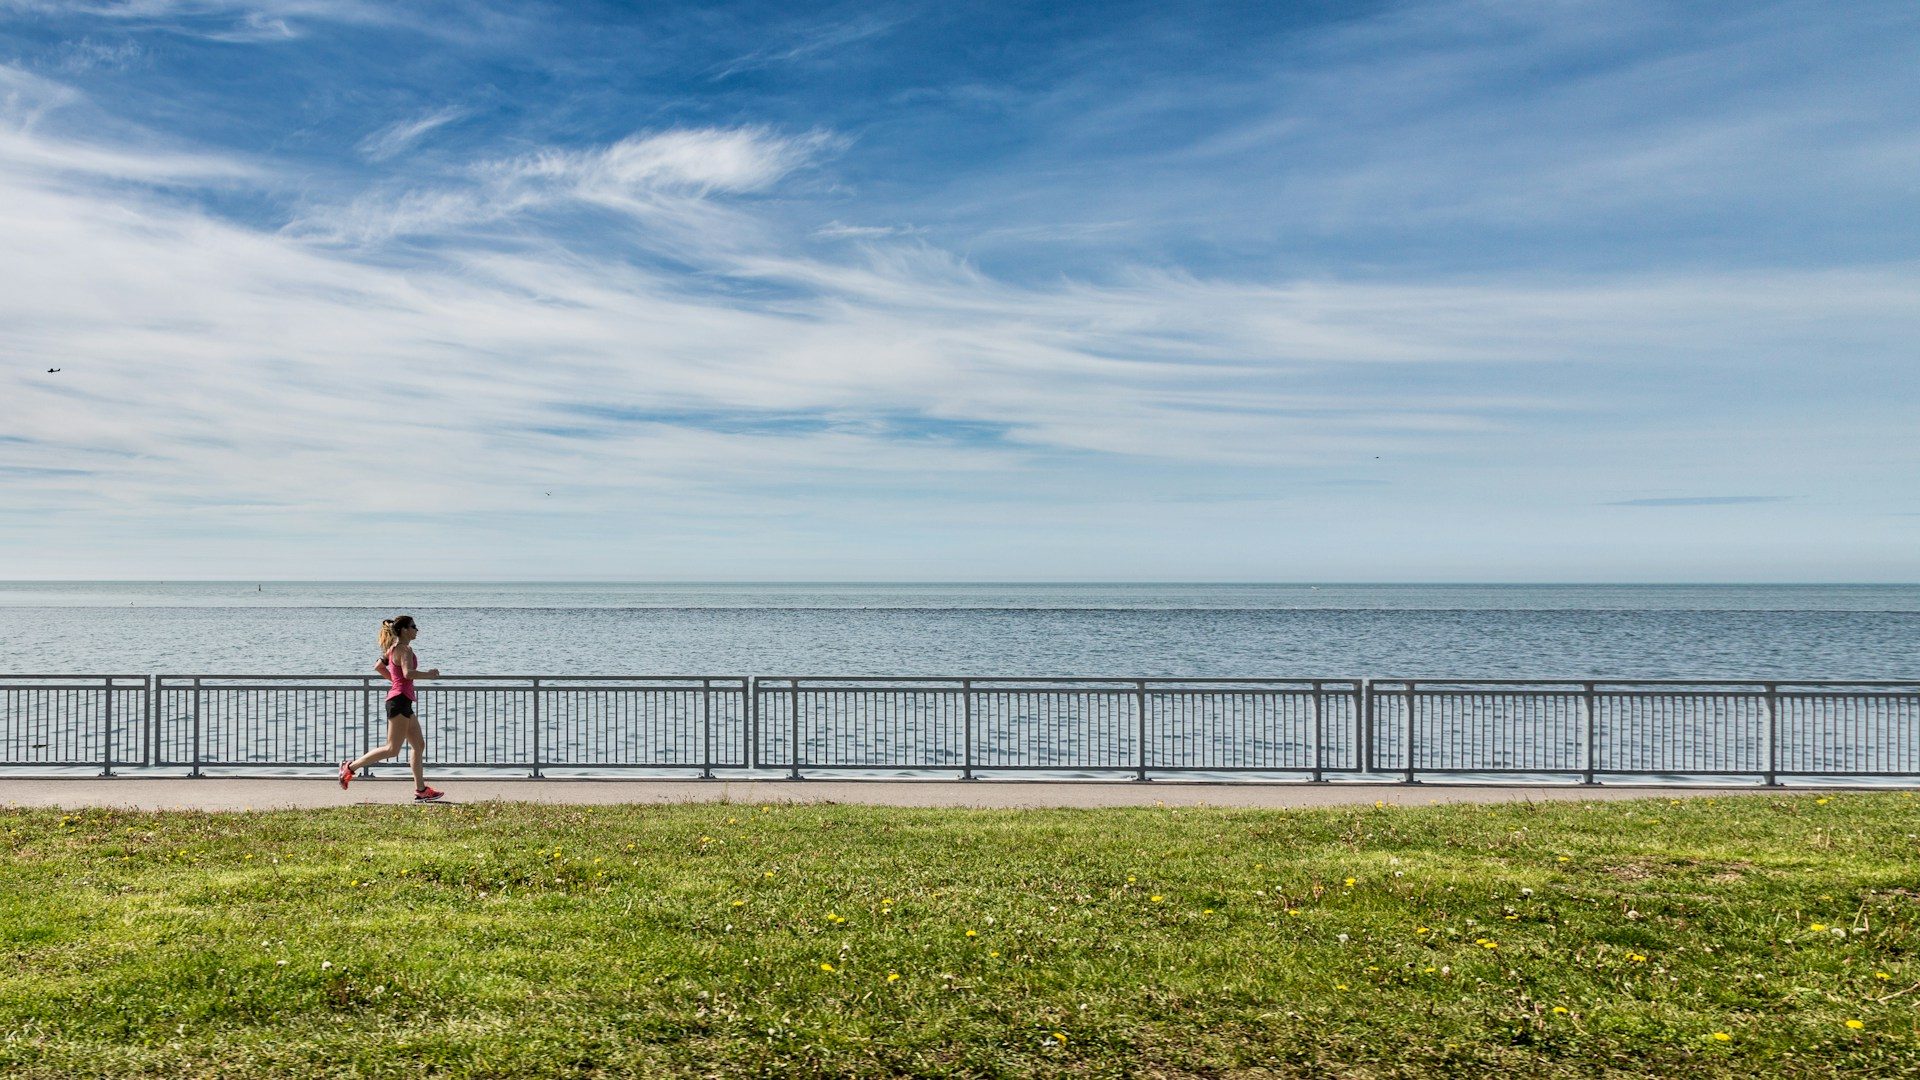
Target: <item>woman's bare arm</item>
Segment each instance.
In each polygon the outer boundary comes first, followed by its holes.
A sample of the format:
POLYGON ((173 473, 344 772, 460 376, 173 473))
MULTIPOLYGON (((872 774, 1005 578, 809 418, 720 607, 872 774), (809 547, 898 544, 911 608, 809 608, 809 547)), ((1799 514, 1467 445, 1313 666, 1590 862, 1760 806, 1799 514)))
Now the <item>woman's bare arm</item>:
POLYGON ((411 649, 407 648, 403 653, 401 660, 405 679, 411 681, 417 678, 436 678, 441 674, 438 668, 420 670, 417 665, 417 658, 411 649))

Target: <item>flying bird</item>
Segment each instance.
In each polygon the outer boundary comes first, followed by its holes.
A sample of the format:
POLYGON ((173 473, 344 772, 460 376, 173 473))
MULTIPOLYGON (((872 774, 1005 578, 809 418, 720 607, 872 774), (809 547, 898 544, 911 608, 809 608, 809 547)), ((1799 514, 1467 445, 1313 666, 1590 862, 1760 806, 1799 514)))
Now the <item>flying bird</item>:
POLYGON ((61 371, 64 369, 58 368, 49 368, 47 373, 56 373, 61 371))

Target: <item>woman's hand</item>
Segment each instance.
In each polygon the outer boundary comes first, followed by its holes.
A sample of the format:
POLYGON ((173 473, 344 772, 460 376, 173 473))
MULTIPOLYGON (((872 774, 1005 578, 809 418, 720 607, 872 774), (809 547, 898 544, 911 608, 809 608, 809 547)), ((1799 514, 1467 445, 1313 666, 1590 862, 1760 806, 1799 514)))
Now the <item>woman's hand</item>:
POLYGON ((418 672, 418 676, 429 678, 438 678, 441 674, 440 669, 439 668, 429 669, 423 672, 418 672))

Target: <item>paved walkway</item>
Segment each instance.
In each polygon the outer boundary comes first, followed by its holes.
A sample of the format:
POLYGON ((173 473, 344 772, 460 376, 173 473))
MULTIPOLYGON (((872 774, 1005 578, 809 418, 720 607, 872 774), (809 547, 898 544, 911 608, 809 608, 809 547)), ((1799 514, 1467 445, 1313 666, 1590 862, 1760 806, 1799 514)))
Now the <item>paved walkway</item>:
MULTIPOLYGON (((581 780, 447 779, 438 781, 453 802, 503 801, 570 804, 646 804, 727 801, 742 803, 855 803, 898 806, 991 808, 1149 806, 1195 806, 1296 808, 1383 803, 1406 806, 1461 802, 1576 801, 1795 793, 1829 790, 1807 787, 1767 789, 1755 786, 1370 784, 1118 782, 822 780, 581 780)), ((77 808, 103 806, 144 809, 259 810, 410 802, 410 784, 400 778, 357 781, 349 792, 330 780, 287 778, 75 778, 0 778, 0 806, 77 808)))

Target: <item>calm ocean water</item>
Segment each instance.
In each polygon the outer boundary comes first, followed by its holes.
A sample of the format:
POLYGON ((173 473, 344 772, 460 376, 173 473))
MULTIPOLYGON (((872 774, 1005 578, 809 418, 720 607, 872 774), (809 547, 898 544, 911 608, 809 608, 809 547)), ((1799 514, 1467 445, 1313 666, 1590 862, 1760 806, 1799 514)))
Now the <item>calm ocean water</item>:
POLYGON ((1001 675, 1904 678, 1920 678, 1920 586, 1156 585, 914 585, 534 583, 0 583, 0 673, 362 673, 374 659, 378 619, 401 612, 415 614, 423 630, 416 647, 425 664, 461 674, 996 674, 1001 675))

